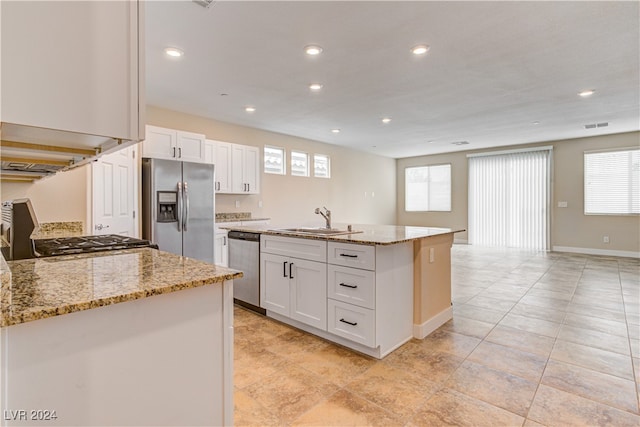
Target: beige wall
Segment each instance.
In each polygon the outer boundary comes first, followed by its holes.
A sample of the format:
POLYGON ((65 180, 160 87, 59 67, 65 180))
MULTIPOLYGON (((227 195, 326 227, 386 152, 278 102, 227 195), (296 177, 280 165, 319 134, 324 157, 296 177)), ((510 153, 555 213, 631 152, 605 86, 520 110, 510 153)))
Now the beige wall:
POLYGON ((309 153, 328 154, 331 160, 331 179, 261 174, 261 193, 257 195, 216 195, 216 212, 250 212, 256 217, 270 217, 273 224, 308 225, 324 225, 324 220, 313 212, 316 207, 325 206, 331 210, 334 222, 380 224, 394 224, 396 220, 396 172, 395 160, 296 137, 226 123, 206 118, 148 106, 147 111, 147 124, 206 134, 209 139, 256 146, 262 150, 267 145, 286 148, 288 154, 292 148, 309 153), (240 202, 240 207, 236 208, 236 201, 240 202))
POLYGON ((87 186, 90 182, 90 166, 86 165, 31 183, 21 183, 1 182, 0 187, 0 197, 2 201, 25 197, 30 198, 39 222, 76 221, 83 221, 86 233, 87 201, 87 186))
MULTIPOLYGON (((640 252, 640 216, 588 216, 583 214, 583 151, 624 147, 640 146, 640 132, 620 134, 549 142, 508 147, 501 147, 495 150, 514 149, 535 146, 553 146, 552 218, 551 231, 551 243, 553 247, 576 248, 610 251, 640 252), (567 201, 568 208, 557 208, 558 201, 567 201), (610 244, 603 243, 603 235, 609 235, 610 244)), ((399 159, 397 163, 397 189, 398 223, 402 225, 425 225, 467 229, 467 190, 467 154, 476 152, 493 150, 478 150, 446 154, 399 159), (404 171, 406 167, 421 165, 452 163, 452 212, 417 213, 404 211, 404 171)), ((456 234, 456 239, 467 240, 467 232, 456 234)))

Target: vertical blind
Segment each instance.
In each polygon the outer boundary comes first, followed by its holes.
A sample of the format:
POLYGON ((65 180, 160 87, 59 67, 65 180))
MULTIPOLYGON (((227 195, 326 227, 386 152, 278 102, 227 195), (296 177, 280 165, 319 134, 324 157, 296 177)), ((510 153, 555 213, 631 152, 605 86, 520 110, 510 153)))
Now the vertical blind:
POLYGON ((535 250, 548 250, 548 232, 550 173, 550 149, 533 151, 513 152, 495 155, 469 156, 469 243, 477 245, 520 248, 535 250))
POLYGON ((589 152, 584 154, 585 181, 584 185, 585 197, 585 203, 584 210, 585 214, 598 215, 611 215, 640 214, 640 149, 627 149, 623 150, 600 152, 589 152))

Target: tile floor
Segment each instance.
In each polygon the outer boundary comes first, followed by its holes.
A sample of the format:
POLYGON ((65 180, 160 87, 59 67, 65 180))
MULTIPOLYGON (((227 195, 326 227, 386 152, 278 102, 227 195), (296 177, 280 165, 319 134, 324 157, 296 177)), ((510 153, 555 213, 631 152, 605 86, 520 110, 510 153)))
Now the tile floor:
POLYGON ((359 354, 240 308, 236 308, 234 372, 235 424, 239 426, 359 425, 408 426, 468 425, 475 426, 563 426, 580 425, 639 426, 640 356, 640 261, 633 259, 550 253, 531 253, 454 245, 452 252, 453 319, 423 340, 413 340, 380 361, 359 354))

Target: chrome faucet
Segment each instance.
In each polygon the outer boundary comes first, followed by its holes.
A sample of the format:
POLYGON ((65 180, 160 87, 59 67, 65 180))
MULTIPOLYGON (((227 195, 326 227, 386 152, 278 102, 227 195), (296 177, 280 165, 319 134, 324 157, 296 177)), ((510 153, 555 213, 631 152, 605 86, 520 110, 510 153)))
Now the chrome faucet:
POLYGON ((325 218, 326 222, 326 227, 327 229, 331 229, 331 211, 324 207, 325 212, 322 212, 319 207, 315 209, 315 213, 321 215, 325 218))

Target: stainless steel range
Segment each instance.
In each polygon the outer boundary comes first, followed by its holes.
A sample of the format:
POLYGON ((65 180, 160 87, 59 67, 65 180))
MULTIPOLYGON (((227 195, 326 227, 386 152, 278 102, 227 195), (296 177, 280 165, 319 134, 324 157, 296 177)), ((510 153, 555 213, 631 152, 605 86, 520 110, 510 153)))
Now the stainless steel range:
POLYGON ((144 247, 151 247, 157 249, 157 245, 151 243, 147 240, 118 235, 96 235, 94 236, 86 236, 44 239, 33 239, 34 245, 35 255, 42 257, 83 253, 144 247))

